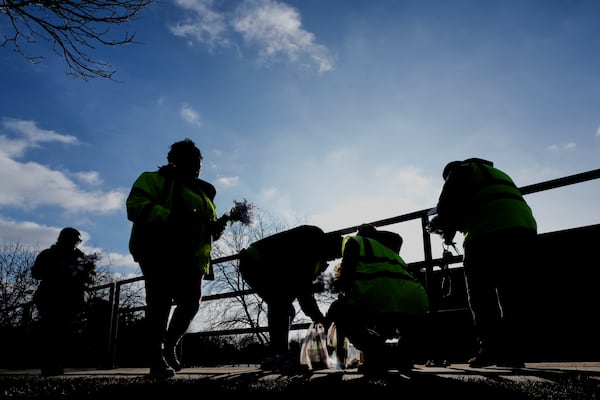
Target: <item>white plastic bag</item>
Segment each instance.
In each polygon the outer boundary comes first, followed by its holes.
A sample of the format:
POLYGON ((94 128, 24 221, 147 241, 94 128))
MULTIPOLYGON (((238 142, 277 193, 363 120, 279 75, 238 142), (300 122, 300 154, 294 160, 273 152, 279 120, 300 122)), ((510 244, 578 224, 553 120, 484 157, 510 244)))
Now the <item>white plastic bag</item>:
POLYGON ((300 363, 308 366, 312 370, 326 369, 329 368, 329 355, 327 349, 327 336, 323 324, 319 323, 311 323, 308 329, 300 350, 300 363))
POLYGON ((338 338, 336 324, 332 323, 327 334, 327 338, 329 347, 334 349, 334 350, 330 357, 330 362, 337 367, 338 365, 344 369, 356 368, 361 361, 361 351, 355 348, 348 338, 338 338), (337 351, 337 343, 338 339, 343 339, 343 347, 344 353, 341 358, 337 351))

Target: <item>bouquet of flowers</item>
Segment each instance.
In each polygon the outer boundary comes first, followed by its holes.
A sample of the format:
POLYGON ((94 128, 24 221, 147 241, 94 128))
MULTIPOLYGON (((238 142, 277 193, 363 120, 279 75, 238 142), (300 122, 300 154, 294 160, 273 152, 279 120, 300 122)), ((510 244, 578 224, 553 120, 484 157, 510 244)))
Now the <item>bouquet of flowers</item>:
POLYGON ((241 201, 234 200, 234 207, 232 207, 227 216, 227 220, 231 222, 240 222, 245 225, 248 225, 252 223, 254 204, 250 203, 245 199, 241 201))
POLYGON ((95 253, 86 255, 77 259, 78 265, 76 265, 74 273, 76 275, 82 280, 87 283, 92 283, 95 281, 96 273, 96 264, 100 257, 98 254, 95 253))

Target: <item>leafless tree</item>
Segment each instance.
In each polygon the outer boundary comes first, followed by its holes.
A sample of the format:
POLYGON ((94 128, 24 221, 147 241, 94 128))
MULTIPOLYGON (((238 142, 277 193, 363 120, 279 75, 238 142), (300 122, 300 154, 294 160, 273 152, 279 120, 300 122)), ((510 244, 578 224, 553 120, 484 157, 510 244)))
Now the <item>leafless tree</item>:
POLYGON ((13 326, 22 322, 24 318, 28 318, 29 310, 24 304, 30 302, 37 286, 36 282, 31 275, 30 268, 37 254, 35 250, 25 248, 19 242, 11 243, 0 243, 0 326, 13 326))
POLYGON ((94 59, 88 52, 95 50, 98 45, 111 47, 133 43, 135 35, 126 32, 115 35, 111 35, 111 29, 131 21, 139 16, 142 10, 151 4, 155 0, 91 0, 85 1, 53 0, 0 0, 0 16, 6 17, 7 24, 0 20, 0 30, 7 32, 0 39, 0 46, 11 48, 32 63, 38 63, 46 57, 30 54, 30 50, 40 41, 50 44, 54 53, 63 58, 67 66, 67 74, 84 79, 99 77, 111 79, 116 71, 108 63, 94 59))

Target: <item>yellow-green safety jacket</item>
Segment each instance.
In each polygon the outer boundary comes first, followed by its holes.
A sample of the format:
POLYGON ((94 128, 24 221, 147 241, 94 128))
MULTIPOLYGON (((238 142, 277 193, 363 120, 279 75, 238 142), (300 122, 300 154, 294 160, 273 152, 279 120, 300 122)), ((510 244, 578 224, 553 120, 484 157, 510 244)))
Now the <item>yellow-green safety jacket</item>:
POLYGON ((467 210, 460 230, 464 235, 465 241, 472 239, 481 234, 511 228, 519 227, 537 230, 537 225, 530 207, 525 201, 520 191, 509 176, 501 170, 480 162, 471 162, 472 171, 468 185, 471 189, 465 198, 464 210, 467 210))
POLYGON ((408 272, 406 263, 397 253, 373 239, 360 236, 350 236, 343 239, 343 250, 348 240, 354 240, 358 242, 360 248, 359 257, 354 280, 350 285, 346 298, 350 310, 360 313, 404 313, 412 315, 423 315, 427 313, 429 306, 428 297, 424 288, 419 281, 408 272))
POLYGON ((175 256, 198 256, 199 267, 206 275, 210 271, 210 255, 212 247, 212 226, 217 217, 216 207, 213 201, 215 192, 211 184, 199 179, 184 184, 164 173, 156 172, 143 172, 135 181, 126 202, 128 219, 133 222, 129 245, 132 256, 137 260, 144 257, 152 257, 171 254, 175 256), (181 216, 175 220, 174 215, 181 216))

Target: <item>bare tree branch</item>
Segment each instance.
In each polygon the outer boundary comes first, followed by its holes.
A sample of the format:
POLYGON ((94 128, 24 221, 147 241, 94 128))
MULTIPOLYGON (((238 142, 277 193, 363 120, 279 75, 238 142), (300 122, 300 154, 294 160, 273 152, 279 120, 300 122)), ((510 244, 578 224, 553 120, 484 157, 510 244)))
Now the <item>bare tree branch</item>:
POLYGON ((46 57, 29 54, 28 48, 43 40, 52 46, 52 51, 65 60, 67 67, 67 74, 84 79, 99 77, 111 79, 116 71, 106 62, 93 59, 88 52, 95 50, 97 45, 112 47, 134 43, 135 34, 124 33, 115 38, 110 36, 110 29, 129 22, 138 17, 143 9, 152 4, 155 0, 94 0, 80 1, 46 0, 23 1, 13 0, 0 0, 0 16, 6 16, 11 29, 1 29, 13 33, 5 33, 0 40, 0 47, 10 47, 26 59, 33 63, 39 63, 46 57))
POLYGON ((0 245, 0 326, 14 326, 18 325, 23 317, 23 304, 31 301, 37 285, 30 272, 30 268, 37 255, 35 250, 28 249, 17 242, 6 243, 2 242, 0 245))

